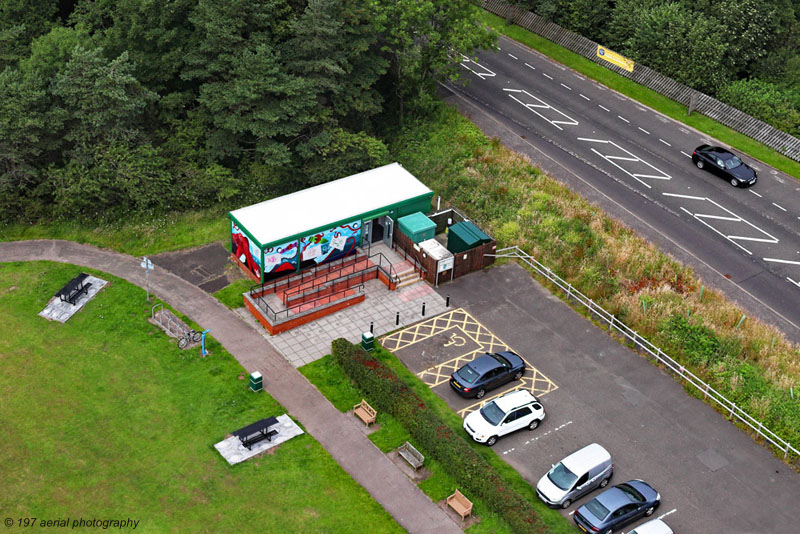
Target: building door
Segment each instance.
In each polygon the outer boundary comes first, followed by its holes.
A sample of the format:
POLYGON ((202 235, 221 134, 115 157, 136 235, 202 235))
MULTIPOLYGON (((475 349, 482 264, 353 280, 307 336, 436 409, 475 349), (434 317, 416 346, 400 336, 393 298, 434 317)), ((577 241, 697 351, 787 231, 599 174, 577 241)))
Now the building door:
POLYGON ((387 247, 391 248, 393 239, 393 219, 387 214, 384 218, 384 223, 383 240, 387 247))

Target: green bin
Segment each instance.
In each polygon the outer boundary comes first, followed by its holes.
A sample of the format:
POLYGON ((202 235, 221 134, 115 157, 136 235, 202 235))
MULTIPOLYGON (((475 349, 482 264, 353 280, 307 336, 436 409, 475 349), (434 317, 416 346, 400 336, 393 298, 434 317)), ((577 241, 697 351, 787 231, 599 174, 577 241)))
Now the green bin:
POLYGON ((252 391, 257 392, 262 391, 262 376, 260 372, 257 371, 250 374, 250 382, 249 386, 252 391))
POLYGON ((418 243, 435 237, 436 225, 433 221, 420 212, 418 212, 402 217, 397 220, 398 228, 415 243, 418 243))
POLYGON ((370 352, 374 350, 374 335, 370 332, 363 332, 362 335, 361 345, 363 349, 370 352))

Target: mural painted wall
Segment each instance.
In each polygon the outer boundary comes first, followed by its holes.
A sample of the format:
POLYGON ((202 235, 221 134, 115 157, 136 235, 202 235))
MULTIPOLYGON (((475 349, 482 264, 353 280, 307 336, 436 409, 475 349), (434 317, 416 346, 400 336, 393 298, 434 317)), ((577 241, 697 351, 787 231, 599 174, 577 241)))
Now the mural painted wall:
POLYGON ((297 269, 298 255, 298 241, 294 240, 285 243, 264 249, 264 280, 270 280, 293 272, 297 269))
POLYGON ((300 240, 301 260, 301 268, 323 263, 337 259, 354 252, 356 247, 360 244, 361 238, 362 225, 360 220, 356 220, 325 231, 307 236, 300 240))
POLYGON ((231 221, 232 247, 233 254, 257 277, 261 280, 261 251, 242 231, 233 221, 231 221))

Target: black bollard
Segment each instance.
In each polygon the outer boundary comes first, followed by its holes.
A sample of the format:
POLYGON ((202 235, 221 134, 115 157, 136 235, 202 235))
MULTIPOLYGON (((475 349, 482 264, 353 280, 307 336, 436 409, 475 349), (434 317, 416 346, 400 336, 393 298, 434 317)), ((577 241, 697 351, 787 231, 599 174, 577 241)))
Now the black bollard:
POLYGON ((373 327, 374 329, 373 323, 371 320, 370 325, 370 333, 373 333, 373 327))
POLYGON ((425 316, 425 307, 426 305, 424 301, 422 304, 422 316, 425 316))
POLYGON ((400 313, 398 312, 400 311, 396 312, 396 326, 399 325, 400 317, 400 313))
POLYGON ((449 293, 446 297, 446 307, 449 307, 450 305, 450 297, 449 293))

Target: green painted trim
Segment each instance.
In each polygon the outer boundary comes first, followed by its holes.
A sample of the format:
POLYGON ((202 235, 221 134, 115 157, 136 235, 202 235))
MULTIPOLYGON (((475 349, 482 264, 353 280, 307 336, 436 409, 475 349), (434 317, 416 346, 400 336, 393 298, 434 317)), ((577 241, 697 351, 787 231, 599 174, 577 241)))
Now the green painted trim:
MULTIPOLYGON (((245 227, 229 212, 229 216, 230 220, 234 221, 239 227, 248 237, 250 239, 263 251, 263 245, 255 238, 253 236, 246 227, 245 227)), ((232 234, 232 229, 231 232, 232 234)))
POLYGON ((315 228, 310 229, 298 234, 290 235, 275 241, 263 245, 261 249, 270 247, 294 240, 298 241, 307 236, 322 231, 327 230, 345 223, 357 220, 363 221, 372 219, 376 217, 389 214, 389 211, 394 211, 393 220, 396 220, 399 207, 416 203, 425 199, 432 200, 433 196, 433 191, 419 196, 410 198, 397 203, 381 207, 381 208, 350 217, 315 228))

